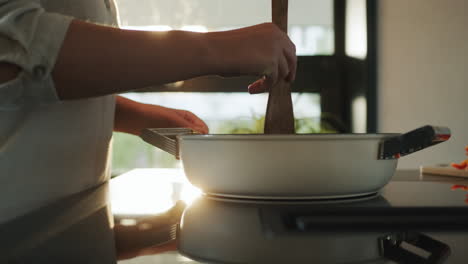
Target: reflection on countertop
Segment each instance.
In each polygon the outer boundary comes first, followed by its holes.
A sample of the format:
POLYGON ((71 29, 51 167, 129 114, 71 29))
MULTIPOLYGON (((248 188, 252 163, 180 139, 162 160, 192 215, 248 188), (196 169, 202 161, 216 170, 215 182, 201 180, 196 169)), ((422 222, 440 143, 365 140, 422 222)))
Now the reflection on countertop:
MULTIPOLYGON (((111 206, 116 223, 131 225, 147 217, 164 213, 178 201, 183 200, 190 204, 201 195, 201 191, 190 185, 180 169, 137 169, 111 180, 110 184, 105 184, 62 200, 0 226, 0 263, 7 263, 12 259, 18 263, 97 263, 115 263, 114 237, 109 230, 112 226, 111 206), (54 261, 49 257, 53 255, 54 261)), ((453 184, 463 185, 468 183, 467 179, 425 175, 420 175, 418 171, 398 171, 393 180, 381 193, 395 197, 389 200, 390 204, 398 205, 406 201, 403 197, 414 197, 411 202, 428 202, 445 206, 445 201, 452 199, 457 208, 468 207, 464 202, 466 191, 461 189, 451 190, 453 184), (441 199, 443 195, 446 199, 441 199)), ((427 234, 450 245, 452 249, 452 255, 447 264, 467 263, 468 233, 460 232, 445 233, 441 232, 428 232, 427 234)), ((148 256, 117 262, 121 264, 198 263, 174 252, 152 256, 148 256)))
MULTIPOLYGON (((115 222, 125 225, 131 225, 137 223, 140 219, 144 219, 153 215, 163 213, 173 207, 177 201, 181 200, 188 204, 190 204, 201 195, 201 191, 189 183, 184 174, 182 169, 135 169, 119 176, 111 180, 110 186, 110 196, 115 222)), ((132 259, 119 261, 118 264, 144 264, 148 263, 155 264, 177 263, 192 264, 199 263, 181 255, 177 252, 171 252, 150 256, 144 256, 132 259)))
POLYGON ((109 184, 106 183, 55 202, 4 224, 0 225, 0 263, 32 263, 36 264, 49 263, 115 263, 115 251, 114 238, 112 230, 112 216, 109 205, 109 184))
MULTIPOLYGON (((193 191, 187 191, 193 195, 183 194, 182 190, 186 190, 191 188, 185 179, 182 171, 172 170, 149 169, 133 171, 122 176, 119 191, 112 194, 113 207, 116 214, 116 219, 122 219, 123 213, 127 212, 126 216, 143 217, 144 213, 135 211, 130 212, 130 214, 116 203, 119 203, 117 197, 123 198, 132 194, 130 190, 126 195, 124 190, 135 188, 139 190, 146 190, 147 194, 138 194, 140 200, 129 203, 147 203, 146 206, 139 205, 146 210, 150 208, 156 212, 164 207, 170 207, 174 201, 184 196, 189 196, 191 201, 200 195, 199 190, 193 191), (156 183, 169 187, 169 191, 159 191, 155 194, 156 183), (123 176, 129 181, 135 181, 135 184, 146 187, 123 187, 131 185, 124 183, 123 176), (156 205, 158 199, 162 199, 160 204, 156 205), (167 181, 172 182, 176 182, 177 184, 172 183, 168 185, 167 181), (161 193, 165 193, 165 198, 162 197, 161 193)), ((412 202, 431 201, 431 191, 438 191, 438 195, 444 192, 451 197, 456 204, 456 208, 464 208, 464 192, 450 191, 452 184, 466 184, 466 179, 425 175, 420 175, 418 171, 398 171, 390 185, 400 187, 401 191, 394 187, 383 191, 394 197, 393 203, 399 206, 404 199, 399 195, 403 193, 407 198, 414 194, 419 195, 418 199, 414 198, 412 202), (429 199, 423 199, 426 194, 429 199), (434 184, 432 184, 437 182, 441 184, 434 184)), ((451 257, 446 263, 450 264, 465 263, 465 249, 468 248, 468 233, 460 232, 427 232, 425 234, 449 244, 453 251, 451 257)), ((171 253, 152 256, 146 256, 119 262, 121 264, 170 263, 199 263, 182 256, 177 253, 171 253)), ((447 202, 443 199, 437 199, 437 197, 432 197, 435 202, 442 206, 447 202)), ((392 262, 378 262, 381 263, 394 263, 392 262)))

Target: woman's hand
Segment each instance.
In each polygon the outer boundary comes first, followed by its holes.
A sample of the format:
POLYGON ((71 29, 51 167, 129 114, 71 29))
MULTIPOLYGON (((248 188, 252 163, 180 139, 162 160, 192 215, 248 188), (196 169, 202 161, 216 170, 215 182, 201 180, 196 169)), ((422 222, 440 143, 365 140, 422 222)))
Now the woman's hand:
POLYGON ((297 63, 296 50, 295 46, 286 34, 280 30, 277 26, 271 23, 267 23, 231 31, 221 32, 207 33, 207 37, 214 53, 215 65, 222 76, 231 76, 252 75, 264 77, 249 86, 249 93, 258 93, 267 91, 279 81, 284 80, 290 82, 295 79, 297 63))
POLYGON ((149 127, 154 128, 190 128, 198 132, 203 134, 207 134, 209 130, 207 125, 198 117, 190 111, 168 108, 160 106, 154 105, 147 105, 143 104, 140 108, 142 112, 143 121, 145 128, 149 127))
POLYGON ((144 128, 190 128, 200 133, 205 134, 209 132, 208 126, 199 118, 194 114, 188 111, 163 107, 155 105, 143 104, 121 97, 117 97, 116 111, 115 115, 114 130, 120 132, 131 133, 129 134, 139 135, 144 128))

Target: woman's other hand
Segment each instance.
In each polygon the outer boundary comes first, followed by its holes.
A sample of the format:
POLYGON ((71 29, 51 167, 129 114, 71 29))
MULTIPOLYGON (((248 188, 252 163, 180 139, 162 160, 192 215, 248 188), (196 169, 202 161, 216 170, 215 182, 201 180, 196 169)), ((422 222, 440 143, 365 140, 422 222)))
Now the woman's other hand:
POLYGON ((156 128, 160 127, 163 128, 190 128, 198 132, 206 135, 209 131, 208 127, 204 121, 203 121, 197 116, 191 112, 186 110, 175 109, 154 105, 142 105, 141 110, 146 123, 145 127, 149 127, 156 128))
POLYGON ((208 127, 204 121, 189 111, 169 108, 160 106, 140 103, 121 97, 117 97, 117 101, 114 126, 115 131, 128 133, 136 135, 140 135, 141 131, 146 128, 190 128, 202 134, 207 134, 209 131, 208 127))

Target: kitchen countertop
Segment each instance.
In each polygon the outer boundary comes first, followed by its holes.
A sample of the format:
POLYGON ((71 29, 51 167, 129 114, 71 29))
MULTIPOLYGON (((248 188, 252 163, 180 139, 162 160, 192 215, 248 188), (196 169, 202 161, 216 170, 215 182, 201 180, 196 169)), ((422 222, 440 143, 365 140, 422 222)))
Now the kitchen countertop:
POLYGON ((448 176, 440 176, 436 175, 422 174, 417 170, 397 170, 397 171, 394 176, 393 175, 392 181, 414 181, 435 182, 459 184, 468 184, 468 178, 448 176))
MULTIPOLYGON (((136 217, 143 217, 146 215, 161 213, 172 207, 178 199, 190 202, 200 195, 201 191, 189 184, 181 169, 135 169, 112 179, 110 184, 112 209, 116 219, 122 219, 136 217)), ((416 170, 398 170, 393 177, 391 181, 398 182, 435 182, 457 184, 464 184, 468 185, 468 178, 464 178, 447 176, 422 175, 416 170)))
MULTIPOLYGON (((3 251, 31 249, 37 244, 43 245, 51 241, 50 246, 44 248, 49 250, 54 247, 65 249, 68 244, 62 234, 70 234, 79 245, 83 232, 88 237, 94 237, 100 241, 110 241, 111 237, 106 237, 106 232, 99 232, 100 229, 109 228, 93 226, 93 232, 84 232, 92 228, 83 219, 90 215, 79 215, 84 210, 96 212, 93 217, 105 219, 110 208, 106 196, 110 197, 110 202, 116 223, 130 223, 151 215, 163 213, 172 207, 179 200, 183 200, 190 204, 194 199, 200 195, 200 191, 188 184, 181 170, 177 169, 136 169, 113 179, 110 183, 63 200, 39 210, 10 223, 0 226, 0 244, 3 251), (106 195, 109 187, 111 195, 106 195)), ((411 171, 398 171, 391 181, 396 183, 407 182, 437 182, 450 186, 449 184, 468 184, 468 179, 461 178, 421 175, 417 170, 411 171)), ((455 250, 448 264, 467 263, 463 255, 468 245, 468 233, 439 234, 434 236, 443 240, 455 250)), ((197 263, 174 252, 151 256, 146 256, 118 262, 120 264, 197 263)), ((108 243, 101 243, 100 252, 104 254, 114 254, 113 250, 108 243)), ((73 252, 68 251, 64 253, 73 258, 73 252)), ((38 250, 33 250, 36 255, 40 254, 38 250)), ((457 190, 462 194, 463 190, 457 190)))
POLYGON ((97 259, 102 263, 115 263, 115 249, 113 233, 108 231, 111 227, 112 217, 109 205, 109 184, 105 183, 99 186, 65 198, 6 223, 0 225, 0 263, 33 263, 37 264, 48 263, 93 263, 97 259))
MULTIPOLYGON (((436 182, 447 185, 448 189, 453 184, 468 184, 468 179, 452 177, 447 177, 428 175, 420 175, 419 171, 415 170, 401 170, 396 173, 392 179, 392 182, 397 183, 408 182, 412 184, 417 184, 417 182, 436 182)), ((435 233, 436 234, 427 233, 436 238, 438 238, 449 244, 454 252, 447 263, 451 264, 466 263, 466 261, 463 255, 465 250, 464 249, 468 247, 468 232, 466 233, 453 233, 449 234, 435 233)), ((121 264, 172 263, 200 263, 184 257, 177 253, 168 253, 154 256, 145 256, 129 260, 118 262, 121 264)), ((123 183, 127 180, 132 181, 137 178, 143 179, 135 184, 140 184, 144 189, 143 185, 148 186, 148 184, 144 184, 144 178, 148 178, 148 175, 158 176, 156 170, 151 171, 151 170, 137 170, 121 176, 122 177, 115 180, 116 185, 129 185, 123 183)), ((126 214, 120 214, 116 211, 116 219, 123 219, 126 214)), ((150 197, 141 196, 141 202, 143 202, 150 197)), ((179 178, 175 177, 177 182, 184 182, 179 178)), ((168 174, 168 172, 166 171, 161 174, 168 174)), ((179 192, 178 197, 182 196, 179 192)), ((126 196, 122 194, 117 196, 126 196)), ((179 190, 183 188, 178 187, 179 190)), ((175 171, 173 173, 178 174, 175 171)))

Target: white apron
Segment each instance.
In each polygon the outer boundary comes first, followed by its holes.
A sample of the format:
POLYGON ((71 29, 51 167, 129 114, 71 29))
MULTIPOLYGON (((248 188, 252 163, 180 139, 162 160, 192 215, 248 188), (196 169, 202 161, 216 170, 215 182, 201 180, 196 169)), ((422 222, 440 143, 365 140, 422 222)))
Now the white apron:
MULTIPOLYGON (((115 96, 110 96, 75 101, 55 102, 40 104, 24 104, 19 107, 3 107, 0 97, 0 224, 7 222, 60 199, 106 182, 110 176, 110 158, 111 143, 115 106, 115 96)), ((115 9, 111 0, 43 0, 34 2, 40 2, 46 11, 69 15, 78 18, 102 24, 116 24, 115 15, 115 9)), ((15 81, 3 91, 14 91, 15 81)))

